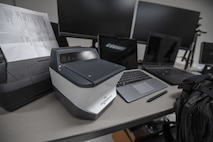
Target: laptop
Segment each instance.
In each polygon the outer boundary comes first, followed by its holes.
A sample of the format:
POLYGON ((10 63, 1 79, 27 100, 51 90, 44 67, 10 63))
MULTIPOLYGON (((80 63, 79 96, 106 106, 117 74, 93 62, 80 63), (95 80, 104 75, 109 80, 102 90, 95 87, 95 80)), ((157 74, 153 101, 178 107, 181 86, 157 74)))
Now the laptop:
POLYGON ((137 53, 137 41, 133 39, 117 37, 104 35, 98 35, 98 45, 99 43, 98 51, 102 59, 106 60, 122 65, 126 67, 126 69, 123 74, 117 85, 117 92, 125 101, 129 103, 141 98, 158 91, 167 87, 165 84, 155 78, 152 77, 139 68, 138 70, 137 53))
POLYGON ((126 67, 126 69, 134 69, 138 68, 137 57, 137 41, 132 39, 116 37, 114 36, 100 35, 98 36, 98 40, 99 46, 98 51, 100 55, 100 58, 122 65, 126 67))
POLYGON ((209 65, 213 66, 213 43, 207 42, 202 42, 201 45, 200 52, 199 63, 202 64, 209 65))
POLYGON ((174 65, 179 48, 181 43, 181 39, 178 37, 171 36, 158 33, 150 33, 149 36, 146 47, 142 67, 148 72, 152 74, 171 85, 177 85, 182 84, 183 80, 189 77, 193 76, 194 75, 188 72, 174 67, 174 65))
POLYGON ((200 50, 199 63, 204 65, 204 66, 201 73, 203 74, 211 72, 213 72, 213 41, 212 43, 208 42, 202 42, 201 45, 200 50))

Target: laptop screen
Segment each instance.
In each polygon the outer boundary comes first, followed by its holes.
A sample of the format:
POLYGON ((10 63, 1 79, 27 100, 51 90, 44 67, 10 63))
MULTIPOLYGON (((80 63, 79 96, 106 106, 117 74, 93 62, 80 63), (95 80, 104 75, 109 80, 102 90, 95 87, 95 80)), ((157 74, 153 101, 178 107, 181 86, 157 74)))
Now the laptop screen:
POLYGON ((145 65, 173 65, 176 59, 177 53, 180 46, 181 40, 180 38, 172 36, 160 34, 158 33, 150 33, 146 47, 143 63, 145 65))
POLYGON ((213 43, 206 42, 202 42, 201 45, 200 54, 199 63, 202 64, 209 65, 213 65, 213 43))
POLYGON ((137 55, 137 41, 132 39, 126 38, 122 38, 109 36, 103 35, 99 35, 98 38, 99 47, 98 49, 100 56, 102 59, 122 65, 126 67, 126 69, 134 69, 138 68, 137 55))

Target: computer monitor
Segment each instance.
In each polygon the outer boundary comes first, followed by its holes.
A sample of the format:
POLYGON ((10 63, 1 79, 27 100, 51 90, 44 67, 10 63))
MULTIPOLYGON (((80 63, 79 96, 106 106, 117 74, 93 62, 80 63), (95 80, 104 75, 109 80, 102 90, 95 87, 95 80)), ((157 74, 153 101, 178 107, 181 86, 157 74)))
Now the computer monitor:
POLYGON ((59 45, 59 47, 64 47, 69 46, 68 42, 66 38, 67 37, 63 37, 59 35, 58 27, 58 23, 51 22, 51 25, 53 29, 53 31, 55 35, 57 41, 59 45))
POLYGON ((98 50, 99 53, 101 58, 109 61, 112 62, 122 65, 126 67, 126 69, 134 69, 138 68, 137 55, 137 41, 133 39, 117 37, 104 35, 99 35, 98 37, 98 41, 99 45, 98 50))
POLYGON ((207 42, 202 42, 201 45, 200 54, 199 63, 202 64, 209 65, 213 66, 213 43, 207 42))
POLYGON ((166 35, 158 33, 150 33, 149 36, 147 43, 147 44, 144 57, 143 64, 150 65, 157 65, 155 64, 162 65, 172 65, 173 67, 174 62, 175 62, 179 47, 180 47, 181 42, 181 38, 172 36, 170 35, 166 35))
POLYGON ((135 4, 135 0, 57 0, 58 12, 59 27, 59 31, 60 35, 65 36, 85 38, 93 39, 97 39, 97 34, 104 34, 123 37, 130 37, 130 34, 133 16, 135 4))
POLYGON ((182 40, 181 47, 184 49, 188 49, 193 41, 197 26, 198 26, 199 16, 200 16, 200 12, 185 9, 173 7, 170 6, 153 3, 141 1, 139 1, 137 11, 134 29, 133 36, 133 38, 139 40, 137 41, 145 42, 147 41, 149 34, 149 32, 154 32, 175 36, 182 38, 182 40))

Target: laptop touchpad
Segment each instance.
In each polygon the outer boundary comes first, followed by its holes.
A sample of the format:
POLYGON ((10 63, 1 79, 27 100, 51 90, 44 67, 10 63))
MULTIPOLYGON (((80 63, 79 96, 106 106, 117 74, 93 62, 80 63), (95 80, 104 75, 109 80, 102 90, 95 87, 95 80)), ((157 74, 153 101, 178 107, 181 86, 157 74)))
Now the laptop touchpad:
POLYGON ((138 92, 143 93, 149 92, 150 91, 154 89, 151 85, 146 82, 144 82, 140 84, 133 85, 133 89, 134 87, 138 92))
POLYGON ((165 84, 157 80, 157 79, 152 78, 150 79, 129 85, 123 86, 117 88, 118 93, 121 95, 126 102, 131 102, 138 99, 148 95, 152 93, 167 87, 165 84))

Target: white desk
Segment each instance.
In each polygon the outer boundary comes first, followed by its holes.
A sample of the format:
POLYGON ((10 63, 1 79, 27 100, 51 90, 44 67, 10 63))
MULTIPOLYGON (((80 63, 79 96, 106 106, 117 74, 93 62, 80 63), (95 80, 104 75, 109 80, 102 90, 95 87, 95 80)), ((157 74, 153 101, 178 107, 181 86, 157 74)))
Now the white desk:
POLYGON ((112 104, 97 120, 93 121, 77 119, 70 114, 55 97, 54 92, 51 93, 13 112, 2 114, 0 114, 0 142, 39 142, 56 140, 74 142, 81 141, 93 138, 114 132, 123 129, 138 125, 139 124, 145 123, 151 120, 165 115, 169 113, 173 112, 173 108, 176 97, 180 94, 181 90, 177 90, 177 86, 170 86, 163 90, 169 90, 168 93, 164 95, 150 103, 146 103, 147 99, 159 93, 155 93, 131 103, 127 103, 118 95, 112 104))

